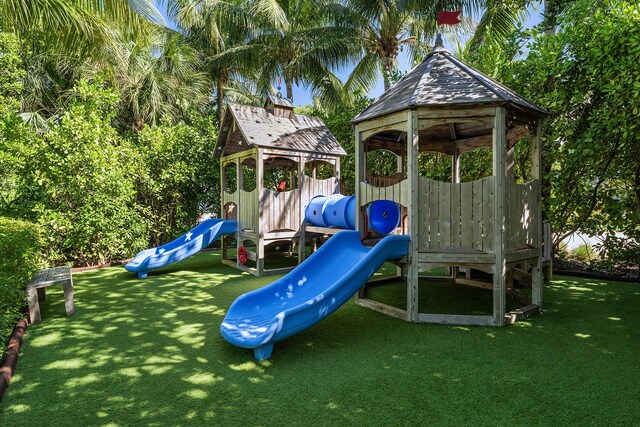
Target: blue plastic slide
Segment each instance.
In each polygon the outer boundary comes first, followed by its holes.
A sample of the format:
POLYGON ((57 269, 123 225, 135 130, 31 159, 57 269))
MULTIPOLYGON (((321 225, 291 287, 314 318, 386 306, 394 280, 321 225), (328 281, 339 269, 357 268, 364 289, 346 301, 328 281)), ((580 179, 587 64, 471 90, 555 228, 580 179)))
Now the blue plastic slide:
POLYGON ((134 257, 132 261, 125 265, 125 269, 129 271, 137 274, 138 278, 146 278, 149 271, 167 266, 187 258, 205 248, 212 242, 223 235, 235 234, 237 226, 237 221, 225 221, 215 218, 203 221, 194 228, 185 234, 169 243, 162 246, 141 251, 134 257))
POLYGON ((247 293, 236 299, 229 309, 220 327, 222 336, 231 343, 240 347, 254 349, 254 355, 257 360, 269 359, 275 343, 310 327, 326 317, 347 301, 381 266, 387 260, 395 260, 407 255, 409 240, 407 235, 394 235, 386 236, 373 247, 366 247, 361 244, 358 231, 343 231, 334 235, 312 255, 295 269, 280 279, 264 287, 247 293))

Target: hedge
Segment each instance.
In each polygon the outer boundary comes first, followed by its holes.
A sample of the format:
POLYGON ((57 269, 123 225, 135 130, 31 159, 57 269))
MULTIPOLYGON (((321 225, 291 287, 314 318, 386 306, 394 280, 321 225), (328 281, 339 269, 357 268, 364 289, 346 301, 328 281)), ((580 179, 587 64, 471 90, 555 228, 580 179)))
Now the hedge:
POLYGON ((0 349, 4 350, 10 333, 16 322, 22 315, 22 310, 26 303, 26 294, 25 285, 37 270, 42 267, 41 262, 42 245, 41 234, 35 225, 25 221, 0 217, 0 349))

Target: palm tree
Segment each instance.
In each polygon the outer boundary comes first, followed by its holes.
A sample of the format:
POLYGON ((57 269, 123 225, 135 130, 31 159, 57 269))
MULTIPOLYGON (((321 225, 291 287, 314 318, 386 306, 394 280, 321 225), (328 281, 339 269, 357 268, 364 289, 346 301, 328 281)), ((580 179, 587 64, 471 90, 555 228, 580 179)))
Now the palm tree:
MULTIPOLYGON (((391 85, 391 77, 397 66, 398 55, 404 48, 408 50, 414 62, 422 51, 421 47, 434 37, 438 29, 436 16, 438 11, 462 9, 469 16, 479 11, 486 3, 481 0, 442 0, 435 2, 428 2, 417 0, 394 1, 342 0, 341 3, 353 11, 352 21, 359 30, 359 43, 361 50, 355 67, 346 84, 348 90, 360 89, 366 91, 372 87, 381 73, 386 91, 391 85)), ((471 31, 473 27, 472 22, 468 17, 462 20, 461 29, 456 27, 455 31, 471 31)), ((490 20, 483 25, 488 26, 490 20)))
POLYGON ((253 34, 252 20, 248 11, 239 4, 232 1, 220 0, 190 0, 179 2, 169 2, 169 14, 178 26, 178 30, 198 53, 204 69, 215 88, 211 88, 216 96, 216 104, 219 120, 222 120, 222 112, 227 94, 235 94, 245 101, 251 98, 251 93, 246 93, 250 85, 246 78, 252 68, 250 63, 245 62, 244 56, 240 54, 253 34))
POLYGON ((338 3, 327 1, 299 0, 257 0, 250 2, 250 12, 256 21, 257 34, 246 47, 237 49, 229 54, 238 55, 244 62, 253 64, 258 74, 258 88, 264 92, 270 90, 275 79, 280 76, 284 79, 287 98, 293 100, 293 84, 301 84, 310 88, 313 94, 319 96, 324 102, 338 102, 342 97, 342 85, 334 70, 348 63, 354 53, 356 32, 353 27, 345 23, 346 9, 338 3))
POLYGON ((5 31, 14 31, 23 39, 31 39, 35 37, 48 46, 56 46, 67 49, 84 50, 101 45, 109 36, 111 23, 115 22, 124 24, 130 33, 136 33, 144 26, 147 19, 156 22, 163 22, 162 16, 157 9, 154 0, 4 0, 0 4, 0 27, 5 31))
POLYGON ((209 82, 206 74, 202 69, 197 53, 180 34, 160 28, 156 28, 144 37, 139 37, 134 40, 130 40, 122 34, 116 41, 108 46, 106 54, 102 57, 101 68, 109 70, 127 108, 134 129, 139 131, 146 124, 156 124, 161 118, 166 117, 176 121, 185 117, 190 110, 203 111, 210 102, 209 82))

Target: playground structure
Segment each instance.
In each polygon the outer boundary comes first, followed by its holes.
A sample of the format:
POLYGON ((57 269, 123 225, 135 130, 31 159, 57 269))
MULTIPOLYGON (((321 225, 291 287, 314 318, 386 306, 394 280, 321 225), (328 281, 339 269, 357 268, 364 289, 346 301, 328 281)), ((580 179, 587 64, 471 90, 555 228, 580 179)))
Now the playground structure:
POLYGON ((145 278, 148 271, 183 259, 222 236, 222 262, 256 275, 290 272, 272 284, 240 296, 230 307, 220 327, 224 339, 238 346, 253 349, 257 360, 270 358, 274 343, 315 325, 354 295, 357 304, 407 321, 469 325, 502 326, 541 312, 543 301, 543 261, 550 266, 550 245, 543 247, 540 180, 541 120, 548 114, 509 89, 453 57, 438 40, 426 59, 354 118, 356 166, 356 195, 340 196, 340 156, 346 154, 320 119, 294 113, 289 100, 269 96, 263 108, 229 104, 214 152, 221 159, 222 219, 209 220, 167 245, 141 252, 126 268, 145 278), (493 295, 490 315, 428 313, 419 304, 424 283, 433 280, 490 289, 493 295), (381 282, 406 281, 406 309, 375 300, 368 295, 372 276, 387 261, 397 264, 397 275, 381 282), (470 182, 461 182, 461 155, 480 148, 492 149, 492 175, 470 182), (420 175, 417 158, 424 151, 451 156, 451 182, 441 182, 420 175), (526 183, 514 181, 514 153, 517 142, 525 138, 529 141, 529 171, 526 183), (379 150, 392 154, 394 172, 385 175, 367 165, 368 153, 379 150), (296 243, 298 267, 269 268, 264 263, 270 256, 294 255, 296 243), (305 260, 306 236, 334 236, 305 260), (420 274, 445 266, 450 275, 436 278, 420 274), (523 304, 519 309, 506 312, 507 295, 523 304), (531 297, 515 288, 514 281, 531 285, 531 297), (235 258, 230 251, 229 238, 236 239, 235 258), (485 281, 471 275, 473 271, 485 274, 485 281))
MULTIPOLYGON (((270 285, 239 297, 231 306, 221 325, 222 336, 235 345, 253 349, 257 360, 269 358, 276 342, 314 325, 336 309, 353 293, 358 304, 407 321, 469 325, 502 326, 541 312, 543 302, 543 232, 540 198, 540 144, 541 120, 548 114, 511 90, 458 60, 444 49, 439 36, 436 45, 425 60, 352 120, 355 132, 356 170, 355 218, 348 217, 353 199, 310 199, 302 227, 302 242, 307 231, 334 234, 320 249, 290 273, 270 285), (492 290, 493 298, 489 315, 431 313, 421 310, 419 292, 430 279, 492 290), (370 278, 385 261, 395 262, 399 274, 385 281, 407 280, 406 309, 369 298, 370 278), (492 175, 470 182, 461 182, 461 155, 478 148, 490 148, 492 153, 492 175), (393 201, 402 217, 396 235, 380 236, 370 235, 372 204, 393 201), (451 156, 451 182, 440 182, 419 175, 418 157, 421 152, 433 152, 451 156), (514 152, 516 144, 524 138, 529 142, 530 163, 528 181, 518 184, 514 179, 514 152), (374 174, 367 164, 367 154, 380 149, 395 156, 395 172, 387 175, 374 174), (356 231, 342 231, 326 226, 326 208, 341 203, 345 215, 336 222, 355 225, 356 231), (450 272, 448 277, 427 277, 420 274, 443 266, 450 272), (514 280, 531 284, 531 296, 521 293, 514 285, 514 280), (506 312, 507 295, 522 303, 522 308, 506 312), (490 281, 471 276, 471 271, 482 272, 490 281)), ((545 236, 551 231, 545 226, 545 236)))
MULTIPOLYGON (((398 262, 400 274, 407 282, 407 303, 406 310, 368 298, 366 285, 356 294, 356 302, 363 306, 413 322, 501 326, 540 312, 543 304, 542 255, 542 221, 540 199, 540 122, 548 114, 508 88, 453 57, 438 37, 435 47, 420 64, 351 121, 355 129, 356 165, 356 205, 362 209, 375 200, 393 200, 403 207, 402 232, 410 236, 408 256, 398 262), (420 285, 429 279, 419 273, 445 266, 451 273, 450 282, 491 289, 493 293, 493 315, 472 315, 422 312, 419 302, 420 285), (492 175, 472 182, 460 182, 460 157, 465 153, 482 147, 491 148, 493 161, 492 175), (418 169, 418 155, 428 151, 452 156, 452 182, 439 182, 420 175, 418 169), (522 184, 514 182, 513 172, 514 146, 524 137, 530 140, 530 179, 522 184), (398 168, 395 174, 381 177, 371 173, 366 162, 367 152, 382 150, 396 155, 398 168), (512 287, 514 274, 530 269, 531 297, 522 294, 512 287), (519 300, 525 305, 517 310, 506 313, 507 294, 519 300), (492 275, 492 282, 476 280, 469 273, 476 270, 492 275)), ((364 238, 365 217, 359 214, 356 227, 364 238)))
POLYGON ((235 235, 222 239, 222 257, 223 263, 259 276, 290 271, 293 267, 269 268, 268 259, 297 253, 298 263, 304 259, 305 241, 300 235, 306 206, 315 195, 329 196, 340 192, 340 156, 346 154, 335 138, 320 119, 294 113, 292 102, 277 96, 269 96, 263 108, 233 104, 228 104, 215 149, 215 156, 220 157, 222 188, 222 219, 227 220, 237 220, 238 226, 235 235), (229 249, 231 239, 235 239, 237 246, 242 246, 248 260, 247 264, 229 249), (326 178, 318 179, 323 172, 326 178))

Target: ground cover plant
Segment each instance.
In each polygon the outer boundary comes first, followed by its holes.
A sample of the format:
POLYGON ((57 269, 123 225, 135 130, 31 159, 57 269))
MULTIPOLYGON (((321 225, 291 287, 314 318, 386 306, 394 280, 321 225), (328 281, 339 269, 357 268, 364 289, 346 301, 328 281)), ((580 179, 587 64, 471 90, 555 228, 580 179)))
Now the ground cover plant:
POLYGON ((43 307, 43 323, 29 327, 16 374, 0 407, 0 425, 39 425, 55 421, 55 425, 327 425, 425 425, 429 424, 484 425, 509 424, 535 425, 564 424, 631 425, 640 417, 640 357, 636 351, 640 336, 640 289, 638 285, 558 276, 545 288, 545 314, 505 328, 492 328, 410 324, 354 305, 351 301, 316 326, 278 344, 270 361, 254 362, 251 351, 235 347, 224 341, 217 330, 229 305, 240 294, 271 282, 275 277, 256 278, 220 264, 220 252, 206 252, 140 281, 120 267, 74 274, 76 315, 66 318, 61 292, 53 289, 43 307))

